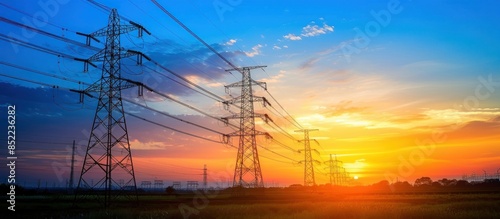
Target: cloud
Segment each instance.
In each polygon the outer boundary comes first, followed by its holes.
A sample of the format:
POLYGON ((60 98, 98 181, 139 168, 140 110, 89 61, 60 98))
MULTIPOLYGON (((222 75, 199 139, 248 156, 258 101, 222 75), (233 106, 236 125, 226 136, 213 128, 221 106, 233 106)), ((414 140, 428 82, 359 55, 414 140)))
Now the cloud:
POLYGON ((261 81, 263 81, 267 83, 273 83, 277 82, 282 78, 285 76, 286 71, 284 70, 280 70, 278 75, 270 76, 272 77, 262 79, 261 81))
MULTIPOLYGON (((228 66, 220 57, 207 48, 201 45, 194 45, 187 48, 174 42, 165 42, 161 41, 154 45, 146 54, 161 65, 181 76, 185 77, 194 75, 205 79, 211 83, 216 83, 220 79, 229 74, 223 70, 228 66)), ((168 77, 180 80, 173 76, 162 68, 156 66, 149 62, 145 62, 145 64, 150 69, 143 74, 131 75, 127 75, 127 78, 141 82, 159 91, 180 96, 189 96, 195 92, 178 83, 173 83, 168 77)), ((234 63, 236 58, 247 54, 240 51, 228 51, 224 52, 218 52, 223 56, 234 63)), ((225 51, 225 44, 212 44, 211 46, 218 51, 225 51)), ((135 71, 144 71, 143 67, 128 66, 128 68, 136 68, 135 71)), ((229 43, 237 42, 237 39, 227 41, 229 43)), ((134 92, 130 89, 124 92, 134 92)))
POLYGON ((291 33, 282 37, 286 38, 284 39, 288 39, 294 41, 301 40, 303 39, 299 36, 294 35, 294 34, 291 33))
POLYGON ((348 114, 359 113, 366 110, 368 108, 366 107, 360 107, 354 106, 352 105, 352 101, 342 101, 335 105, 333 105, 331 106, 326 113, 326 115, 333 116, 339 116, 344 114, 348 114))
POLYGON ((167 142, 161 141, 151 141, 151 140, 143 142, 137 139, 134 139, 130 141, 130 147, 134 149, 135 150, 150 150, 165 149, 165 148, 174 146, 174 145, 166 143, 167 142))
POLYGON ((332 26, 330 26, 325 23, 324 23, 322 27, 321 27, 317 25, 312 25, 310 24, 304 27, 303 28, 301 36, 308 37, 312 37, 321 35, 325 34, 329 32, 333 32, 334 31, 334 27, 332 26))
POLYGON ((237 41, 236 39, 230 39, 229 41, 224 44, 225 45, 231 46, 235 44, 237 41))
POLYGON ((253 47, 252 46, 252 51, 250 52, 245 52, 245 55, 249 57, 253 57, 260 54, 261 53, 260 48, 264 47, 260 44, 257 45, 253 47))
POLYGON ((208 80, 202 77, 195 75, 188 75, 184 77, 195 84, 204 85, 208 87, 223 87, 224 85, 223 83, 211 80, 208 80))
POLYGON ((316 63, 321 59, 318 57, 315 57, 311 58, 302 63, 299 67, 299 69, 303 70, 312 68, 313 67, 315 63, 316 63))
POLYGON ((273 45, 273 50, 280 50, 282 48, 280 47, 275 45, 274 47, 273 45))
POLYGON ((314 21, 302 28, 302 31, 300 35, 296 35, 292 33, 282 36, 286 39, 295 41, 296 40, 302 40, 302 37, 313 37, 326 34, 329 32, 333 32, 334 30, 334 26, 331 26, 325 23, 323 17, 319 19, 324 22, 322 26, 317 25, 314 21))
POLYGON ((391 121, 389 122, 400 124, 405 124, 409 123, 416 122, 424 121, 430 119, 430 117, 422 113, 418 113, 416 114, 410 115, 394 116, 394 118, 389 120, 391 121))

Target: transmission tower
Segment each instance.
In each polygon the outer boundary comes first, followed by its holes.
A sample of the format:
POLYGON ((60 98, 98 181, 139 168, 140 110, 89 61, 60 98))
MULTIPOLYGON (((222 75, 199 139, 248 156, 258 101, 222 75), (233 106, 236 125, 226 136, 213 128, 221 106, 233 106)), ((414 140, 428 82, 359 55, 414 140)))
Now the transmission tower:
MULTIPOLYGON (((299 142, 304 142, 304 150, 303 148, 305 158, 304 159, 304 186, 312 186, 316 185, 315 181, 314 172, 314 167, 313 162, 318 162, 314 160, 313 161, 312 156, 309 136, 309 132, 314 131, 318 131, 318 129, 300 129, 302 130, 297 130, 294 132, 303 132, 304 134, 304 138, 303 140, 299 140, 299 142)), ((317 141, 315 140, 313 139, 313 141, 317 141)))
POLYGON ((337 156, 335 154, 335 159, 332 158, 332 154, 330 154, 330 158, 329 161, 325 162, 328 164, 329 171, 330 183, 332 185, 343 185, 345 180, 343 179, 345 170, 343 167, 342 161, 337 160, 337 156))
POLYGON ((73 191, 74 185, 74 171, 75 155, 75 140, 73 140, 72 151, 71 163, 71 167, 69 183, 69 187, 70 191, 73 191))
POLYGON ((207 190, 207 167, 205 163, 203 171, 203 189, 206 190, 207 190))
POLYGON ((330 161, 324 162, 328 164, 329 172, 330 185, 334 185, 333 175, 334 173, 334 169, 332 157, 332 154, 330 154, 330 159, 328 160, 330 161))
POLYGON ((85 63, 84 71, 88 71, 88 65, 97 66, 91 62, 98 61, 103 61, 101 79, 97 81, 84 90, 73 91, 80 93, 80 101, 83 101, 83 95, 94 97, 92 93, 98 93, 98 102, 78 185, 74 200, 88 196, 95 198, 107 208, 115 199, 128 198, 137 200, 136 183, 128 134, 121 94, 122 90, 139 85, 139 95, 142 89, 141 84, 121 77, 121 71, 120 59, 137 55, 138 64, 142 64, 142 58, 150 59, 139 52, 125 49, 120 46, 120 35, 137 29, 140 37, 144 31, 151 34, 141 26, 133 22, 128 25, 121 25, 119 16, 116 9, 111 9, 107 26, 91 34, 79 34, 87 37, 87 45, 90 45, 91 39, 100 42, 96 37, 106 37, 104 49, 87 59, 76 59, 85 63))
POLYGON ((250 70, 259 68, 263 68, 267 66, 254 66, 250 67, 246 67, 230 69, 225 71, 239 71, 242 75, 242 81, 225 86, 227 94, 230 87, 241 87, 241 92, 240 96, 228 101, 223 102, 228 109, 230 103, 231 104, 240 103, 240 113, 224 118, 226 122, 230 119, 239 119, 240 121, 239 130, 224 136, 226 144, 231 136, 239 136, 239 143, 233 181, 233 187, 264 187, 264 186, 257 148, 256 136, 259 135, 271 136, 267 133, 255 130, 255 117, 260 117, 267 123, 270 119, 267 114, 262 114, 254 113, 254 102, 262 102, 265 108, 266 104, 270 104, 265 97, 261 97, 253 96, 252 86, 257 85, 267 90, 266 83, 254 81, 251 77, 250 70))

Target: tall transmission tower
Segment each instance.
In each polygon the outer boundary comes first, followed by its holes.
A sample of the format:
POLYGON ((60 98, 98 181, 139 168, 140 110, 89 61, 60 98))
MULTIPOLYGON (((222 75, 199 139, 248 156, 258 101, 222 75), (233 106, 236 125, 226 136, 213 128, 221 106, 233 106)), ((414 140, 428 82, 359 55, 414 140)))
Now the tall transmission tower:
POLYGON ((130 21, 130 25, 121 25, 119 16, 116 9, 111 9, 107 26, 91 34, 79 34, 87 37, 87 45, 90 45, 91 39, 100 42, 96 37, 106 37, 104 49, 87 59, 76 59, 85 63, 84 71, 88 70, 89 64, 95 67, 94 61, 102 61, 102 77, 83 91, 74 91, 80 93, 80 101, 83 101, 83 95, 94 96, 90 93, 98 93, 98 102, 78 185, 75 199, 89 196, 108 207, 114 200, 122 198, 137 199, 136 182, 125 116, 125 112, 123 108, 121 90, 139 85, 139 95, 142 88, 139 83, 121 77, 121 71, 120 59, 137 55, 138 64, 142 63, 142 57, 150 59, 139 52, 125 49, 120 46, 120 35, 137 29, 141 38, 143 31, 150 33, 138 24, 130 21))
POLYGON ((265 108, 266 104, 270 105, 266 98, 254 96, 253 93, 252 86, 257 85, 267 90, 267 86, 265 82, 259 82, 252 80, 250 72, 252 69, 263 68, 267 66, 252 66, 250 67, 246 67, 230 69, 225 71, 239 71, 242 75, 242 81, 225 86, 227 92, 229 93, 229 88, 234 87, 241 87, 241 92, 240 96, 228 101, 224 101, 225 106, 229 108, 229 104, 240 103, 240 113, 228 117, 222 118, 226 120, 231 119, 239 119, 240 121, 239 130, 229 134, 225 135, 226 140, 224 141, 228 142, 230 137, 235 136, 239 136, 239 143, 233 181, 233 187, 249 187, 253 188, 258 187, 264 187, 260 163, 258 154, 256 138, 257 135, 263 135, 270 137, 268 133, 255 130, 255 117, 261 117, 266 123, 271 120, 267 114, 259 114, 254 112, 254 102, 262 102, 265 108))
MULTIPOLYGON (((299 142, 304 142, 304 150, 303 148, 305 158, 304 159, 304 186, 312 186, 316 185, 315 181, 314 172, 314 167, 313 162, 318 162, 314 160, 313 161, 311 151, 316 149, 311 149, 310 143, 309 132, 314 131, 320 131, 317 129, 300 129, 302 130, 297 130, 294 132, 303 132, 304 134, 304 138, 303 140, 299 140, 299 142)), ((313 141, 317 141, 314 138, 313 141)))

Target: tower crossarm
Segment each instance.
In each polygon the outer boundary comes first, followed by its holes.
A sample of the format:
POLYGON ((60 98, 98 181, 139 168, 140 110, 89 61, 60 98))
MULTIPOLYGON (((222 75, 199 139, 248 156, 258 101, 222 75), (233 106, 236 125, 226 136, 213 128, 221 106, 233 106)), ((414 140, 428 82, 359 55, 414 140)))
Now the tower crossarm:
MULTIPOLYGON (((252 101, 253 102, 262 102, 263 106, 266 107, 267 105, 271 106, 270 102, 264 97, 253 96, 252 101)), ((230 100, 224 101, 222 103, 227 106, 230 104, 234 104, 243 102, 242 101, 240 96, 237 97, 230 100)))
MULTIPOLYGON (((240 137, 244 136, 239 130, 228 134, 223 135, 223 142, 226 144, 228 144, 231 137, 240 137)), ((268 132, 264 132, 256 130, 254 136, 262 135, 266 137, 268 139, 273 139, 273 138, 268 132)))

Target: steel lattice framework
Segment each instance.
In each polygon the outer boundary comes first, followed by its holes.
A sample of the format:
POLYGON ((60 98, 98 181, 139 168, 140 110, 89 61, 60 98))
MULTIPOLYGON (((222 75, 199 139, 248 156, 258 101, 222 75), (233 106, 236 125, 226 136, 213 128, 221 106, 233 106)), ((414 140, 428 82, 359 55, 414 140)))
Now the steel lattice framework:
POLYGON ((92 62, 97 61, 103 61, 101 79, 82 91, 75 91, 81 93, 80 100, 83 101, 83 94, 92 96, 92 93, 98 93, 98 104, 96 110, 86 153, 77 189, 75 200, 79 197, 90 196, 107 206, 116 199, 125 198, 137 200, 136 183, 126 122, 122 99, 121 91, 139 84, 121 77, 120 59, 134 55, 138 55, 138 62, 145 56, 138 52, 124 49, 120 46, 120 35, 135 30, 139 30, 139 36, 142 36, 142 31, 149 32, 139 25, 133 22, 129 25, 121 25, 119 16, 116 9, 112 9, 107 26, 91 34, 79 34, 87 37, 87 44, 90 45, 90 39, 100 41, 95 37, 106 37, 105 48, 88 59, 82 60, 85 64, 84 70, 88 71, 88 64, 95 66, 92 62))
POLYGON ((315 181, 314 172, 314 166, 313 164, 314 160, 312 159, 312 155, 311 151, 312 151, 310 144, 309 132, 314 131, 318 131, 318 129, 303 129, 301 130, 297 130, 294 132, 303 132, 304 134, 304 139, 299 141, 300 142, 304 142, 304 157, 304 186, 312 186, 316 185, 315 181))
POLYGON ((239 130, 229 134, 225 137, 238 136, 239 138, 239 143, 233 181, 233 187, 248 187, 252 188, 259 187, 264 187, 260 163, 258 154, 256 138, 257 135, 265 135, 270 138, 268 133, 255 130, 255 117, 260 117, 267 123, 270 119, 267 114, 262 114, 254 113, 254 102, 262 102, 265 107, 269 103, 266 98, 254 96, 253 93, 252 86, 257 85, 265 89, 267 89, 266 83, 254 81, 251 77, 250 71, 253 69, 262 68, 267 66, 252 66, 225 70, 228 71, 239 71, 242 75, 242 81, 225 86, 227 93, 231 87, 241 87, 241 94, 240 96, 228 101, 224 101, 225 105, 240 103, 240 113, 233 116, 222 118, 226 120, 231 119, 239 119, 240 121, 239 130))

